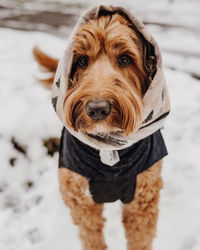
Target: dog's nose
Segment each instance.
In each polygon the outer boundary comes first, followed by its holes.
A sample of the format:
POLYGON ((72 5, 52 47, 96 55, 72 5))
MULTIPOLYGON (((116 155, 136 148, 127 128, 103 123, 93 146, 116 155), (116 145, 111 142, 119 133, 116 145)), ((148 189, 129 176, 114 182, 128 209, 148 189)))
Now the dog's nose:
POLYGON ((105 100, 91 100, 87 102, 85 107, 86 109, 87 115, 93 120, 102 120, 106 118, 110 113, 111 107, 111 103, 109 101, 105 100))

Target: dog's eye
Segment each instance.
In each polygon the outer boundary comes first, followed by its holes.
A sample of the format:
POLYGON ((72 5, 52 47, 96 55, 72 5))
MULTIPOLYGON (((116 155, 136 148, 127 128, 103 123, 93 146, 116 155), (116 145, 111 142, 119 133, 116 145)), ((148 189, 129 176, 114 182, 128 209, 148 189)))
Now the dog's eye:
POLYGON ((86 56, 81 56, 78 58, 78 62, 79 66, 84 67, 84 68, 88 66, 88 57, 86 56))
POLYGON ((132 62, 132 58, 130 56, 126 55, 121 55, 118 59, 118 63, 120 66, 124 66, 128 65, 132 62))

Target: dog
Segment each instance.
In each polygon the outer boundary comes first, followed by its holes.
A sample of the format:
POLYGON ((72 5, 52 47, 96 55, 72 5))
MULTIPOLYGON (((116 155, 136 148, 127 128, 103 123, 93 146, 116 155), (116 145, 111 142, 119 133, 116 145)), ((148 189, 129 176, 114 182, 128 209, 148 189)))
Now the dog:
POLYGON ((163 184, 161 175, 162 159, 167 153, 160 129, 165 118, 169 112, 169 102, 166 88, 161 71, 159 55, 156 43, 146 40, 144 28, 128 11, 120 7, 108 6, 98 6, 85 14, 76 27, 68 51, 58 64, 58 60, 46 55, 39 48, 34 48, 34 55, 38 63, 48 71, 52 73, 52 77, 43 81, 47 86, 51 86, 54 79, 52 102, 55 110, 65 126, 62 133, 60 150, 58 175, 61 194, 64 202, 70 209, 74 224, 78 225, 83 250, 103 250, 107 249, 103 233, 105 220, 102 215, 104 202, 122 201, 122 221, 124 226, 128 250, 151 250, 156 231, 158 215, 159 194, 163 184), (158 81, 154 87, 153 81, 158 81), (160 79, 157 74, 161 75, 160 79))

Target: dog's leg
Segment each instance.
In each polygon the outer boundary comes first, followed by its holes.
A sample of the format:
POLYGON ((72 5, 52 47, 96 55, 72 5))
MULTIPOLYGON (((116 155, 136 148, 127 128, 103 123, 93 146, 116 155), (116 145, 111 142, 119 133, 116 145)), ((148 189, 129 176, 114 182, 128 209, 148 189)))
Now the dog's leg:
POLYGON ((66 168, 59 168, 59 181, 61 194, 63 199, 65 203, 70 209, 74 224, 79 225, 80 237, 82 241, 82 245, 84 250, 103 250, 107 249, 104 239, 103 232, 103 228, 105 220, 102 215, 103 209, 103 205, 95 203, 90 195, 88 182, 86 178, 66 168))
POLYGON ((123 223, 125 228, 125 232, 127 240, 127 250, 151 250, 152 246, 153 238, 155 237, 156 229, 158 214, 158 210, 159 192, 162 187, 161 168, 163 162, 159 161, 150 168, 137 176, 137 184, 135 193, 135 197, 133 201, 123 206, 123 223))

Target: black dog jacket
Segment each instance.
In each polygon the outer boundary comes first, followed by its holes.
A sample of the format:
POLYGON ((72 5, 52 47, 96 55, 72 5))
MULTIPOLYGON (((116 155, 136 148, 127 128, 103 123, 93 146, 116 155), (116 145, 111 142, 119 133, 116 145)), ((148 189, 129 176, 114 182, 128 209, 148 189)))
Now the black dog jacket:
POLYGON ((88 179, 90 191, 95 202, 100 203, 113 202, 119 199, 124 203, 130 202, 133 200, 136 186, 136 176, 150 167, 155 163, 167 155, 166 147, 160 130, 125 149, 118 151, 120 159, 120 161, 111 167, 101 162, 99 155, 99 151, 83 143, 69 133, 66 128, 63 128, 60 147, 59 163, 59 167, 65 167, 80 174, 88 179))

